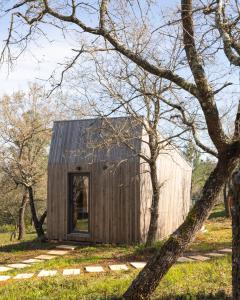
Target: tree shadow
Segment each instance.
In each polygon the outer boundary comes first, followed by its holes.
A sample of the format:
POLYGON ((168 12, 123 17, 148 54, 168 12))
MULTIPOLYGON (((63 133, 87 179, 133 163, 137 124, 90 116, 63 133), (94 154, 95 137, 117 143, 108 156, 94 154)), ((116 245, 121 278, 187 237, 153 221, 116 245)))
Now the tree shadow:
POLYGON ((233 299, 224 291, 220 291, 216 293, 209 293, 209 294, 204 292, 196 294, 188 294, 176 295, 172 295, 161 297, 154 298, 152 299, 159 300, 228 300, 233 299))
POLYGON ((210 215, 209 218, 209 220, 219 218, 225 218, 226 216, 225 210, 224 209, 222 210, 213 211, 210 215))
POLYGON ((5 245, 0 246, 0 252, 5 252, 9 253, 10 252, 12 253, 22 251, 30 251, 37 250, 52 249, 55 244, 53 243, 46 242, 42 242, 37 239, 33 239, 35 240, 27 241, 22 241, 22 242, 5 245))
MULTIPOLYGON (((179 295, 171 295, 159 297, 154 296, 150 299, 155 300, 229 300, 233 298, 229 296, 229 295, 224 292, 226 291, 220 291, 216 293, 206 293, 204 292, 196 294, 192 294, 188 293, 179 295)), ((103 300, 124 300, 124 298, 123 297, 115 296, 107 296, 107 295, 96 299, 103 300)))

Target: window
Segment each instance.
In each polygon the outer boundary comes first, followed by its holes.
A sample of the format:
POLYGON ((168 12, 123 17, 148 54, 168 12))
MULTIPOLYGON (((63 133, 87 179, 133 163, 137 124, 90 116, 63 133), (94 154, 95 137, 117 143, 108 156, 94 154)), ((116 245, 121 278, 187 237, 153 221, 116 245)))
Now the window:
POLYGON ((70 233, 89 233, 89 201, 90 195, 89 174, 84 173, 75 173, 73 174, 69 174, 69 229, 70 233))

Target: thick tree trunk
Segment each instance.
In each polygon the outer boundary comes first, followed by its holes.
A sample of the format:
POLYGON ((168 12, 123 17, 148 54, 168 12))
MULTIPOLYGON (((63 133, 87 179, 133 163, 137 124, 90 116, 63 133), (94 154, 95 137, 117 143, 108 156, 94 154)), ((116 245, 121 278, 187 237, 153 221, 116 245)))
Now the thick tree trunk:
POLYGON ((155 290, 160 281, 172 266, 182 254, 190 242, 191 242, 198 230, 200 230, 204 222, 208 217, 227 178, 229 178, 235 167, 237 159, 240 154, 240 150, 237 142, 229 147, 224 153, 220 155, 219 160, 216 167, 209 177, 203 189, 202 197, 194 206, 183 223, 170 237, 154 256, 149 261, 143 270, 138 275, 126 292, 123 295, 124 299, 138 300, 141 299, 148 299, 155 290))
POLYGON ((145 245, 150 246, 156 241, 157 237, 158 226, 159 208, 159 202, 160 192, 157 173, 157 168, 156 161, 154 161, 150 166, 150 172, 152 188, 153 196, 152 194, 151 214, 150 223, 148 231, 147 240, 145 245))
POLYGON ((240 298, 240 171, 233 176, 233 195, 232 216, 232 270, 232 299, 235 300, 239 300, 240 298))
POLYGON ((25 234, 25 211, 28 200, 27 193, 27 192, 25 189, 22 199, 21 206, 19 210, 18 223, 18 240, 22 240, 24 238, 25 234))
POLYGON ((228 182, 226 183, 225 183, 223 191, 224 199, 225 214, 227 218, 230 218, 231 216, 231 199, 229 193, 229 182, 228 182))
POLYGON ((38 237, 39 238, 45 237, 44 236, 43 223, 39 222, 36 211, 34 200, 33 190, 32 187, 28 187, 29 199, 30 206, 33 223, 38 237))

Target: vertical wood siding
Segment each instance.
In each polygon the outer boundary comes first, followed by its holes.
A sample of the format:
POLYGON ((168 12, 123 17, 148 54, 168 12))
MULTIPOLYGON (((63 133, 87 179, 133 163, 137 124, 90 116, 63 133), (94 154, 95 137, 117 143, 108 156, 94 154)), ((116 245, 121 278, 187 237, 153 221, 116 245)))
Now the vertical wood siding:
MULTIPOLYGON (((158 231, 158 239, 160 240, 171 234, 181 224, 182 224, 190 208, 191 202, 190 194, 192 169, 176 148, 169 146, 165 149, 162 149, 157 162, 158 170, 158 179, 161 186, 160 191, 159 216, 158 231)), ((141 240, 142 242, 146 241, 147 233, 150 221, 150 210, 152 198, 152 191, 149 167, 141 158, 140 163, 140 201, 141 205, 140 214, 140 224, 141 240)), ((142 153, 148 153, 148 148, 145 143, 142 143, 142 153)))
MULTIPOLYGON (((101 125, 99 120, 81 120, 77 121, 69 121, 57 122, 54 124, 52 140, 50 150, 48 169, 48 209, 47 232, 49 239, 67 240, 72 239, 76 240, 109 243, 136 243, 139 239, 139 228, 135 219, 139 218, 139 193, 135 192, 139 190, 139 182, 137 174, 139 173, 139 158, 132 153, 127 147, 118 145, 109 147, 108 149, 98 149, 91 146, 90 142, 97 142, 99 139, 99 132, 101 125), (90 172, 90 235, 68 235, 68 174, 79 172, 76 167, 81 167, 81 172, 90 172)), ((140 150, 140 143, 135 141, 135 150, 140 150)), ((121 122, 126 121, 117 119, 116 122, 121 122)))
MULTIPOLYGON (((55 122, 50 150, 48 169, 48 202, 47 233, 49 239, 89 241, 94 242, 131 244, 145 240, 149 224, 149 216, 151 201, 151 184, 147 165, 127 147, 123 145, 116 145, 105 148, 97 148, 96 144, 100 141, 101 119, 89 120, 67 121, 55 122), (68 234, 68 174, 78 172, 77 167, 81 167, 81 172, 90 172, 90 235, 68 234)), ((169 151, 163 151, 159 158, 158 165, 160 182, 164 182, 161 192, 159 215, 159 239, 171 233, 183 220, 189 209, 190 203, 191 169, 176 149, 169 151)), ((116 118, 111 121, 125 130, 124 126, 130 129, 129 118, 116 118)), ((135 150, 139 153, 145 143, 141 144, 139 139, 133 141, 135 150)), ((134 127, 134 136, 142 136, 142 126, 134 127)))

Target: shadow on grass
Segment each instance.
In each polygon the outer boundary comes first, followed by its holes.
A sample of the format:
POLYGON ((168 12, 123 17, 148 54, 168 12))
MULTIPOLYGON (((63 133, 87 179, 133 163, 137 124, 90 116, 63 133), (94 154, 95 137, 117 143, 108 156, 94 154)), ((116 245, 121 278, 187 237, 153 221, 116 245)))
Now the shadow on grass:
MULTIPOLYGON (((206 294, 206 293, 191 294, 173 295, 158 297, 153 297, 150 299, 157 300, 228 300, 232 299, 230 296, 225 293, 225 291, 220 291, 218 292, 213 294, 213 293, 206 294)), ((97 298, 94 299, 103 300, 124 300, 124 298, 120 297, 109 296, 105 296, 97 298)))
POLYGON ((10 244, 6 245, 0 246, 0 252, 5 252, 9 253, 10 252, 12 253, 20 251, 37 250, 51 249, 53 248, 53 244, 39 241, 38 239, 36 239, 29 241, 25 241, 17 243, 10 244))
POLYGON ((209 219, 209 220, 219 218, 225 218, 226 216, 224 208, 223 210, 220 210, 214 211, 210 214, 209 219))
POLYGON ((228 300, 232 299, 230 296, 225 293, 225 291, 220 291, 218 292, 213 294, 213 293, 208 294, 204 293, 199 293, 194 295, 192 294, 184 294, 176 296, 172 295, 167 296, 165 297, 155 298, 153 299, 160 300, 228 300))

